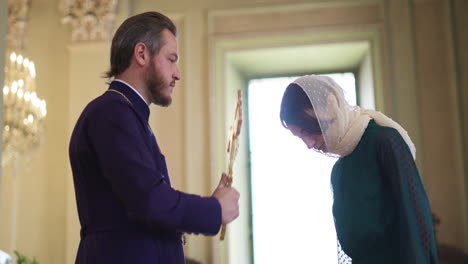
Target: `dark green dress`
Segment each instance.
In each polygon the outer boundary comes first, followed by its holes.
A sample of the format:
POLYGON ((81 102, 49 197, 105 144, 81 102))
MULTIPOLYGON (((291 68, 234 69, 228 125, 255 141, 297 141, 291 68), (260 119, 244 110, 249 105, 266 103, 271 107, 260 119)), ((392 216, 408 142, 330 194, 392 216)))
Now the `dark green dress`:
POLYGON ((430 205, 409 148, 397 130, 393 128, 379 126, 372 119, 355 150, 349 155, 338 160, 334 166, 331 178, 334 198, 333 211, 338 239, 344 252, 352 258, 352 264, 416 264, 437 263, 437 255, 432 222, 430 205))

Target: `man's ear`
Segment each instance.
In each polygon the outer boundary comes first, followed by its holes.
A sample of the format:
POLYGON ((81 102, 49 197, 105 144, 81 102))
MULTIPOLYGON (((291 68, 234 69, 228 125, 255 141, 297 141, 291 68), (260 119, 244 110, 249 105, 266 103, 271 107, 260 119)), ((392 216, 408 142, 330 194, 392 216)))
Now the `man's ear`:
POLYGON ((147 48, 145 44, 141 42, 140 42, 136 44, 134 50, 134 55, 133 53, 136 63, 140 66, 145 66, 148 62, 150 57, 148 48, 147 48))

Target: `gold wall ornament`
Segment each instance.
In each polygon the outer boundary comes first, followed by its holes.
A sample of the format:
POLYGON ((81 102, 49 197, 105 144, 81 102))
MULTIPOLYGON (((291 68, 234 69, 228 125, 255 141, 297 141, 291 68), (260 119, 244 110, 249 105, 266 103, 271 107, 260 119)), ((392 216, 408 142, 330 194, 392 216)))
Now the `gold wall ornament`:
POLYGON ((25 44, 24 42, 25 40, 26 29, 28 20, 28 14, 31 3, 31 0, 8 0, 8 14, 7 21, 8 25, 7 42, 7 47, 14 50, 19 51, 23 51, 25 44))
POLYGON ((8 42, 5 67, 5 80, 3 90, 3 113, 4 117, 3 138, 3 150, 2 165, 5 165, 16 153, 21 154, 39 145, 41 136, 44 130, 44 120, 47 114, 46 105, 45 100, 39 98, 36 92, 36 70, 34 62, 24 56, 24 42, 28 19, 28 13, 31 1, 29 0, 10 0, 8 4, 8 27, 7 36, 8 42))
MULTIPOLYGON (((233 179, 233 168, 235 160, 237 155, 239 143, 239 137, 243 121, 242 116, 242 91, 238 89, 237 94, 237 99, 235 109, 235 114, 233 123, 230 129, 229 137, 228 138, 227 153, 229 153, 228 168, 227 174, 228 182, 227 187, 231 186, 233 179)), ((225 236, 226 229, 226 225, 223 223, 221 230, 220 236, 220 240, 224 240, 225 236)))
POLYGON ((73 42, 92 40, 109 40, 112 36, 113 24, 114 24, 116 8, 118 0, 61 0, 59 8, 63 14, 62 23, 71 25, 71 38, 73 42))

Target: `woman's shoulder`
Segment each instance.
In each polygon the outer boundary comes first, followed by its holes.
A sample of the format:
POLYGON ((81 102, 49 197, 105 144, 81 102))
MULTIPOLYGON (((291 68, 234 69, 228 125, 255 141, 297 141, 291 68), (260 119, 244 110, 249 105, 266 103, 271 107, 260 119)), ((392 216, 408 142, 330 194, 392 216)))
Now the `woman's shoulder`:
POLYGON ((370 120, 368 126, 365 131, 358 145, 351 155, 348 156, 358 158, 362 156, 366 158, 370 155, 374 156, 381 151, 391 148, 393 149, 401 145, 404 145, 404 141, 400 134, 395 128, 383 126, 378 124, 373 120, 370 120))
POLYGON ((363 136, 363 137, 367 137, 375 140, 379 142, 390 140, 394 140, 402 137, 399 133, 395 128, 391 127, 382 126, 378 124, 373 119, 369 121, 369 124, 363 136))
POLYGON ((383 154, 387 154, 391 152, 396 152, 401 154, 409 151, 408 146, 400 133, 396 128, 390 127, 382 126, 376 123, 372 120, 373 124, 369 124, 368 130, 365 131, 368 133, 369 142, 371 142, 372 148, 378 153, 383 154))

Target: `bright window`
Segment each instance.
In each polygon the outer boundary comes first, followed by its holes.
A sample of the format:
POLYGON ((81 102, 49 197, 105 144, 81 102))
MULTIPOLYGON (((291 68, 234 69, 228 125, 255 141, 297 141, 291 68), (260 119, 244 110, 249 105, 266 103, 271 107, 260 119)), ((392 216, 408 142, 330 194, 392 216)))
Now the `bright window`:
MULTIPOLYGON (((250 156, 251 164, 252 215, 253 235, 253 262, 258 264, 269 263, 337 263, 337 249, 336 234, 332 214, 332 197, 330 179, 331 169, 336 160, 308 149, 300 139, 294 136, 282 126, 279 117, 280 102, 285 89, 296 77, 256 79, 250 81, 248 92, 250 156)), ((356 98, 354 74, 350 73, 330 74, 345 90, 347 99, 350 103, 355 104, 356 98)))

